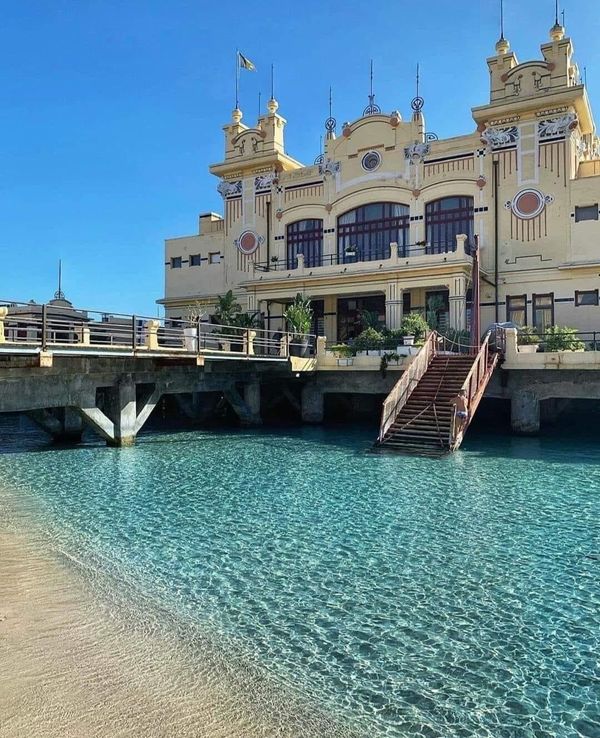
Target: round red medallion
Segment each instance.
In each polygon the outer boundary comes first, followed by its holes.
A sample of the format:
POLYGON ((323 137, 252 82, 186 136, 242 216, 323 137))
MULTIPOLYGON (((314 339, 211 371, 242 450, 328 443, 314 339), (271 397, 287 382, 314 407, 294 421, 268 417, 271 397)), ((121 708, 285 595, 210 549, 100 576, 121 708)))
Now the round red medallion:
POLYGON ((521 219, 531 219, 539 215, 544 209, 546 201, 544 196, 538 191, 534 189, 527 189, 518 193, 512 202, 511 206, 514 214, 521 219))
POLYGON ((238 239, 237 245, 240 252, 246 255, 253 254, 257 249, 259 245, 259 239, 256 233, 249 230, 243 232, 238 239))

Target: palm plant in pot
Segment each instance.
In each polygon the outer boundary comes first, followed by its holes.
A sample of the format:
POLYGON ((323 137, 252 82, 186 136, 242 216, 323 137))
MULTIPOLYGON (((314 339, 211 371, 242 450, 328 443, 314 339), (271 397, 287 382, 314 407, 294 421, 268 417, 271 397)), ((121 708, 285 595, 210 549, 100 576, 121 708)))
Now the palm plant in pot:
POLYGON ((309 334, 312 324, 313 312, 310 299, 306 298, 300 293, 298 293, 293 303, 289 305, 284 314, 289 329, 293 334, 293 343, 290 347, 290 354, 300 356, 305 356, 308 354, 309 342, 309 334))

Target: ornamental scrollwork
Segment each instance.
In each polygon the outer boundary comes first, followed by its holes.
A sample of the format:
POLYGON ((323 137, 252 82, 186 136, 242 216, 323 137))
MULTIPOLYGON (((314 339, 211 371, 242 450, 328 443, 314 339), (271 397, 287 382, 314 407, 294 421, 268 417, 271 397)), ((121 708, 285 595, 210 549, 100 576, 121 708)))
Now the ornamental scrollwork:
POLYGON ((578 122, 577 116, 574 112, 570 112, 562 116, 556 118, 543 120, 538 122, 538 134, 540 139, 552 138, 566 135, 576 127, 578 122))
POLYGON ((493 149, 505 147, 516 143, 519 135, 517 126, 512 126, 508 127, 487 127, 481 134, 481 139, 489 148, 493 149))
POLYGON ((261 190, 268 189, 272 186, 273 182, 276 178, 276 174, 272 172, 264 175, 256 176, 254 182, 255 190, 261 190))
POLYGON ((423 142, 412 143, 410 146, 404 148, 404 152, 405 158, 410 160, 414 163, 421 162, 428 153, 429 153, 430 149, 429 143, 423 142))
POLYGON ((339 173, 341 169, 341 163, 328 158, 328 159, 319 165, 319 174, 324 175, 330 174, 331 175, 335 175, 339 173))
POLYGON ((230 181, 222 180, 217 187, 218 192, 220 193, 223 198, 228 197, 236 195, 241 194, 242 190, 242 181, 230 181))

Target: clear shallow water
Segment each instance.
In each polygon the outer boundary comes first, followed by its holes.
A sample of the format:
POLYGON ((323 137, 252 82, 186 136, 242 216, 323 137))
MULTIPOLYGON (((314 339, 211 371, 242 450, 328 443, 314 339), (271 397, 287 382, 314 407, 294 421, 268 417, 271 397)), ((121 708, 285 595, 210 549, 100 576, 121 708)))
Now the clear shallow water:
POLYGON ((0 456, 0 480, 37 505, 38 517, 60 549, 108 572, 181 619, 215 635, 225 645, 365 736, 600 736, 600 455, 597 447, 582 440, 525 440, 490 437, 469 443, 462 452, 441 461, 365 454, 372 434, 335 429, 248 432, 192 433, 141 437, 136 448, 116 450, 99 445, 68 449, 36 450, 35 437, 4 439, 0 456))

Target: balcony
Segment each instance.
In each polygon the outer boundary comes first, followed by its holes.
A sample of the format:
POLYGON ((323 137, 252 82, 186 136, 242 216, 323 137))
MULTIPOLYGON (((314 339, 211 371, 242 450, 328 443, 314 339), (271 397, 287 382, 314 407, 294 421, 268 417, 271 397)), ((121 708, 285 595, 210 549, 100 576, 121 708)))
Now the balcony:
POLYGON ((363 250, 356 249, 332 254, 297 254, 294 260, 274 257, 268 262, 254 262, 253 281, 267 280, 288 279, 298 276, 303 278, 310 277, 331 276, 337 274, 357 274, 427 267, 441 267, 448 263, 457 264, 471 264, 470 249, 465 235, 457 235, 455 241, 447 244, 431 244, 423 242, 410 245, 400 245, 393 242, 387 246, 363 250))

